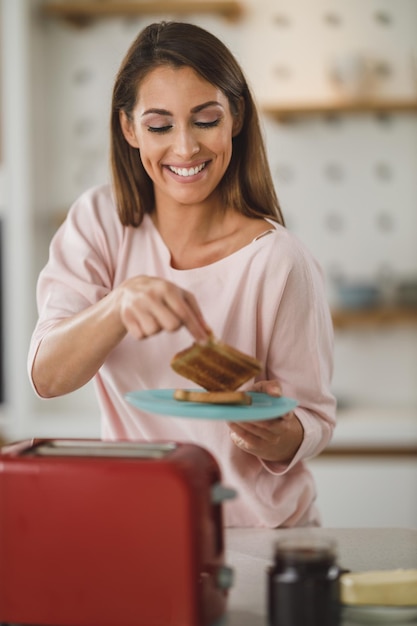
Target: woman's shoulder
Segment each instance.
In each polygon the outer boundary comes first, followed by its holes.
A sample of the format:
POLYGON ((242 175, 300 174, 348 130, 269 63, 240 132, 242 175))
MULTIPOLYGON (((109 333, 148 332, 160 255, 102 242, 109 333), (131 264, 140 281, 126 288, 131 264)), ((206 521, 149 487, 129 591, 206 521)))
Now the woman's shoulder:
POLYGON ((70 208, 69 213, 84 216, 89 219, 94 218, 99 219, 105 216, 115 219, 119 217, 118 216, 111 185, 109 184, 102 184, 90 188, 83 192, 75 201, 70 208))
POLYGON ((271 254, 278 256, 285 256, 286 258, 295 260, 300 259, 313 260, 313 255, 307 244, 294 233, 287 228, 271 220, 267 220, 270 225, 270 227, 267 232, 273 235, 272 237, 265 236, 264 241, 265 245, 269 245, 271 254))
POLYGON ((88 242, 92 249, 111 249, 115 254, 125 237, 125 227, 120 223, 111 185, 101 185, 87 189, 76 199, 70 207, 60 230, 61 237, 65 237, 68 241, 81 241, 88 242))
POLYGON ((323 275, 323 268, 315 255, 305 242, 294 233, 285 227, 279 224, 271 222, 271 234, 260 239, 259 243, 263 248, 264 253, 267 259, 267 266, 271 274, 279 267, 288 274, 302 276, 318 277, 323 275))

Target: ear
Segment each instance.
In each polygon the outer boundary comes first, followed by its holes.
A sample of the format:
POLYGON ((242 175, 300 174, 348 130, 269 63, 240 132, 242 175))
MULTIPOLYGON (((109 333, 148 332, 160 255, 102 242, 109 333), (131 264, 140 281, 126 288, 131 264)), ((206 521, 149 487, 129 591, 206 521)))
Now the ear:
POLYGON ((134 131, 134 127, 133 122, 122 109, 119 113, 119 118, 122 131, 125 138, 129 145, 135 148, 139 148, 136 136, 134 131))
POLYGON ((233 137, 237 136, 240 132, 242 128, 244 120, 245 108, 244 101, 242 97, 239 100, 238 108, 238 112, 237 113, 234 117, 233 122, 232 135, 233 137))

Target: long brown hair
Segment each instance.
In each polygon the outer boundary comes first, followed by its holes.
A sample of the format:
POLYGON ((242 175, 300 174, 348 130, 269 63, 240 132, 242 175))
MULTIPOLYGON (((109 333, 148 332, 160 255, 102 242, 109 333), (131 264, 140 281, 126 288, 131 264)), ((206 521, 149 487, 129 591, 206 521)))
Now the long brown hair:
POLYGON ((215 36, 198 26, 180 22, 163 22, 152 24, 145 28, 131 45, 120 67, 113 90, 111 121, 111 165, 115 197, 121 224, 139 226, 145 213, 151 213, 154 209, 154 191, 152 182, 142 165, 138 151, 129 145, 122 132, 120 121, 120 111, 124 111, 128 118, 132 116, 141 83, 148 73, 159 66, 190 67, 206 80, 221 90, 228 99, 232 115, 237 116, 242 100, 244 104, 244 115, 241 130, 233 139, 233 147, 231 161, 220 185, 221 196, 225 206, 230 206, 250 217, 269 217, 284 225, 284 221, 274 188, 255 104, 246 80, 238 63, 226 46, 215 36))

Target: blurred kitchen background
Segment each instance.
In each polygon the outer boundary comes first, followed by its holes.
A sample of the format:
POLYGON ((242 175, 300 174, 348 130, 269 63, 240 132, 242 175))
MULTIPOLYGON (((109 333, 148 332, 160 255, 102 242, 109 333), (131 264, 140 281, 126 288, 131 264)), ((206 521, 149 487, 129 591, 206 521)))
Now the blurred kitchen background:
POLYGON ((194 22, 212 31, 228 44, 244 68, 259 105, 274 179, 288 227, 308 245, 324 267, 335 326, 335 365, 334 390, 339 402, 337 434, 328 450, 310 463, 318 484, 320 505, 325 526, 417 526, 417 2, 413 0, 257 0, 79 1, 1 0, 0 214, 1 222, 1 302, 0 433, 7 440, 32 436, 99 437, 99 412, 90 386, 61 399, 41 401, 33 394, 26 371, 26 356, 30 335, 36 321, 35 288, 37 275, 47 257, 49 241, 73 201, 89 186, 108 180, 108 119, 113 80, 124 53, 140 29, 153 20, 178 19, 194 22))

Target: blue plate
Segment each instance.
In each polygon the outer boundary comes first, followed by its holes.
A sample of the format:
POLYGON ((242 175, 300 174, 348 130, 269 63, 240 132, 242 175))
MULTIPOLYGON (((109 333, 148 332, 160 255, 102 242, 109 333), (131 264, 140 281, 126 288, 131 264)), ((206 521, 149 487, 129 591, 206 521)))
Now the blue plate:
POLYGON ((236 422, 264 420, 283 416, 296 407, 297 401, 287 397, 273 397, 267 394, 255 392, 247 392, 252 398, 252 405, 229 405, 209 404, 179 401, 174 399, 174 389, 151 390, 135 391, 124 394, 127 401, 137 408, 153 413, 163 415, 236 422))

